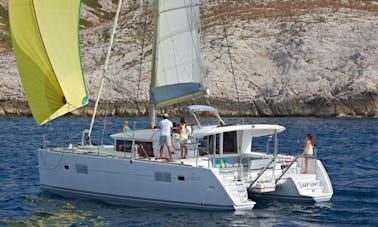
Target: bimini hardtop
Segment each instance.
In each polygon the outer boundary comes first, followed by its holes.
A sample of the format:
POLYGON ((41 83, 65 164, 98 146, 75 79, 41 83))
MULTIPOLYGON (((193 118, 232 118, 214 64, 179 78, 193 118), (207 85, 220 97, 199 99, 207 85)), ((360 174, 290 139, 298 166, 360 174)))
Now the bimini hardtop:
MULTIPOLYGON (((193 131, 191 135, 192 138, 199 139, 209 136, 219 134, 230 132, 236 132, 243 133, 245 138, 250 137, 256 137, 272 135, 283 132, 286 128, 280 125, 270 124, 226 124, 224 120, 219 116, 217 109, 210 106, 202 105, 192 105, 187 107, 186 106, 186 110, 191 113, 196 122, 193 126, 193 131), (200 121, 198 115, 199 112, 205 112, 209 114, 213 114, 217 119, 220 125, 212 125, 204 126, 200 121)), ((149 129, 133 131, 128 133, 117 133, 110 136, 115 140, 120 139, 136 139, 144 141, 151 141, 155 137, 159 137, 159 129, 155 128, 156 129, 149 129)))
POLYGON ((285 129, 285 127, 279 125, 263 124, 255 124, 239 125, 235 124, 237 125, 219 125, 217 126, 215 125, 203 127, 197 130, 193 131, 192 137, 199 138, 210 135, 214 135, 228 132, 237 131, 242 131, 246 134, 252 137, 253 136, 254 137, 265 136, 283 132, 285 129))

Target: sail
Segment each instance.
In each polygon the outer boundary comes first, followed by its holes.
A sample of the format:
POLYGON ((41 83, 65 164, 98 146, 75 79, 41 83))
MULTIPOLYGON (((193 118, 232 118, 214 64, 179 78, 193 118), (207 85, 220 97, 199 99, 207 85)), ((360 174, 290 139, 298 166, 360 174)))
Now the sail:
POLYGON ((156 107, 168 105, 189 99, 203 94, 202 76, 200 50, 200 37, 199 32, 200 28, 199 11, 199 0, 159 0, 156 9, 157 15, 155 21, 155 50, 152 73, 151 90, 151 96, 152 102, 156 107))
POLYGON ((13 49, 15 53, 18 69, 23 87, 32 113, 35 120, 38 124, 42 124, 66 113, 74 110, 88 103, 87 91, 85 86, 81 64, 79 40, 80 1, 44 0, 9 0, 9 16, 13 49))

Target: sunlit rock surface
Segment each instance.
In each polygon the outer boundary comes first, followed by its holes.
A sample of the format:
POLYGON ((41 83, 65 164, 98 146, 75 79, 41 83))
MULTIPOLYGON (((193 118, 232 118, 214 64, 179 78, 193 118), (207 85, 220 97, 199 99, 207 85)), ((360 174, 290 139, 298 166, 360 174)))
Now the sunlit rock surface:
MULTIPOLYGON (((219 108, 222 114, 230 116, 336 116, 342 114, 364 116, 378 116, 378 4, 374 1, 328 1, 316 0, 308 2, 294 1, 283 3, 279 1, 222 1, 220 6, 216 0, 201 1, 201 42, 203 65, 204 83, 210 90, 210 96, 189 103, 209 104, 219 108)), ((151 7, 145 8, 144 1, 126 1, 122 9, 118 31, 116 36, 99 112, 100 114, 133 115, 147 114, 148 106, 148 94, 151 60, 151 7)), ((112 23, 109 19, 116 8, 115 1, 97 1, 98 5, 87 5, 83 0, 82 15, 81 44, 83 67, 90 99, 94 100, 97 95, 101 70, 105 56, 112 23)), ((0 45, 0 94, 0 115, 11 114, 30 114, 27 106, 18 74, 13 53, 4 45, 0 45)), ((73 114, 82 115, 89 115, 92 111, 93 102, 88 107, 78 110, 73 114)), ((5 19, 0 19, 0 34, 9 34, 5 19)), ((0 4, 5 10, 7 4, 5 0, 0 0, 0 4)))

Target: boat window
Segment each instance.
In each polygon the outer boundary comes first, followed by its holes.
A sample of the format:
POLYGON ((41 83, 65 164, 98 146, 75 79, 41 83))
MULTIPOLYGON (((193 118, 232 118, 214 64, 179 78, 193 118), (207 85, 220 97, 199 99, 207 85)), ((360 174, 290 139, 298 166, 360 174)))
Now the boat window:
MULTIPOLYGON (((152 142, 139 141, 135 141, 135 145, 137 145, 137 150, 140 156, 145 157, 154 157, 153 147, 152 142)), ((127 152, 131 152, 132 150, 132 141, 118 140, 116 140, 116 151, 127 152)))
POLYGON ((127 152, 131 152, 132 141, 118 140, 117 139, 115 144, 116 148, 116 151, 127 152))
POLYGON ((200 156, 207 155, 208 153, 209 148, 208 145, 209 139, 207 136, 199 140, 199 146, 198 144, 199 154, 200 156))
POLYGON ((172 180, 171 173, 169 172, 155 172, 155 181, 167 182, 171 182, 172 180))
POLYGON ((251 151, 254 152, 260 152, 273 153, 274 149, 274 140, 272 135, 268 135, 270 136, 254 137, 252 138, 252 142, 251 151))
MULTIPOLYGON (((212 136, 208 136, 208 142, 209 154, 213 154, 214 148, 213 150, 214 144, 213 145, 214 135, 210 135, 212 136)), ((219 154, 219 135, 216 135, 216 154, 219 154)))
POLYGON ((77 164, 75 165, 76 169, 76 172, 79 173, 84 174, 88 174, 88 166, 83 164, 77 164))
MULTIPOLYGON (((237 153, 237 142, 236 131, 230 131, 232 132, 227 132, 223 133, 223 154, 228 154, 237 153)), ((209 136, 208 139, 209 150, 209 154, 213 154, 213 142, 214 136, 209 136)), ((216 135, 216 154, 219 154, 219 135, 216 135)))
POLYGON ((231 131, 233 132, 228 132, 224 133, 223 140, 223 153, 226 154, 237 153, 237 142, 236 131, 231 131))

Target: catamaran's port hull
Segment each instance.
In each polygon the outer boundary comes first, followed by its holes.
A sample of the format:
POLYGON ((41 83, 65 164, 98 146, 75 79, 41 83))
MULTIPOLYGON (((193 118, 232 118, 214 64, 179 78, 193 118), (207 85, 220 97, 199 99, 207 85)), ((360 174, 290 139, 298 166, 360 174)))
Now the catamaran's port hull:
POLYGON ((95 193, 88 191, 80 191, 71 189, 51 187, 46 185, 40 185, 43 189, 52 193, 58 195, 68 198, 74 198, 91 199, 105 202, 106 203, 117 205, 134 206, 138 207, 145 206, 157 206, 157 207, 161 206, 174 208, 179 207, 198 209, 211 210, 235 210, 234 207, 213 205, 207 204, 202 204, 179 202, 171 201, 146 199, 142 198, 130 197, 119 195, 115 195, 99 193, 95 193))
POLYGON ((202 209, 223 210, 252 210, 256 202, 250 201, 238 202, 224 187, 212 169, 183 165, 172 163, 162 163, 150 161, 134 160, 110 156, 88 155, 71 152, 66 152, 46 150, 39 150, 38 155, 40 182, 41 187, 51 192, 65 197, 88 198, 103 201, 107 203, 125 205, 141 205, 150 204, 158 206, 179 207, 202 209))

